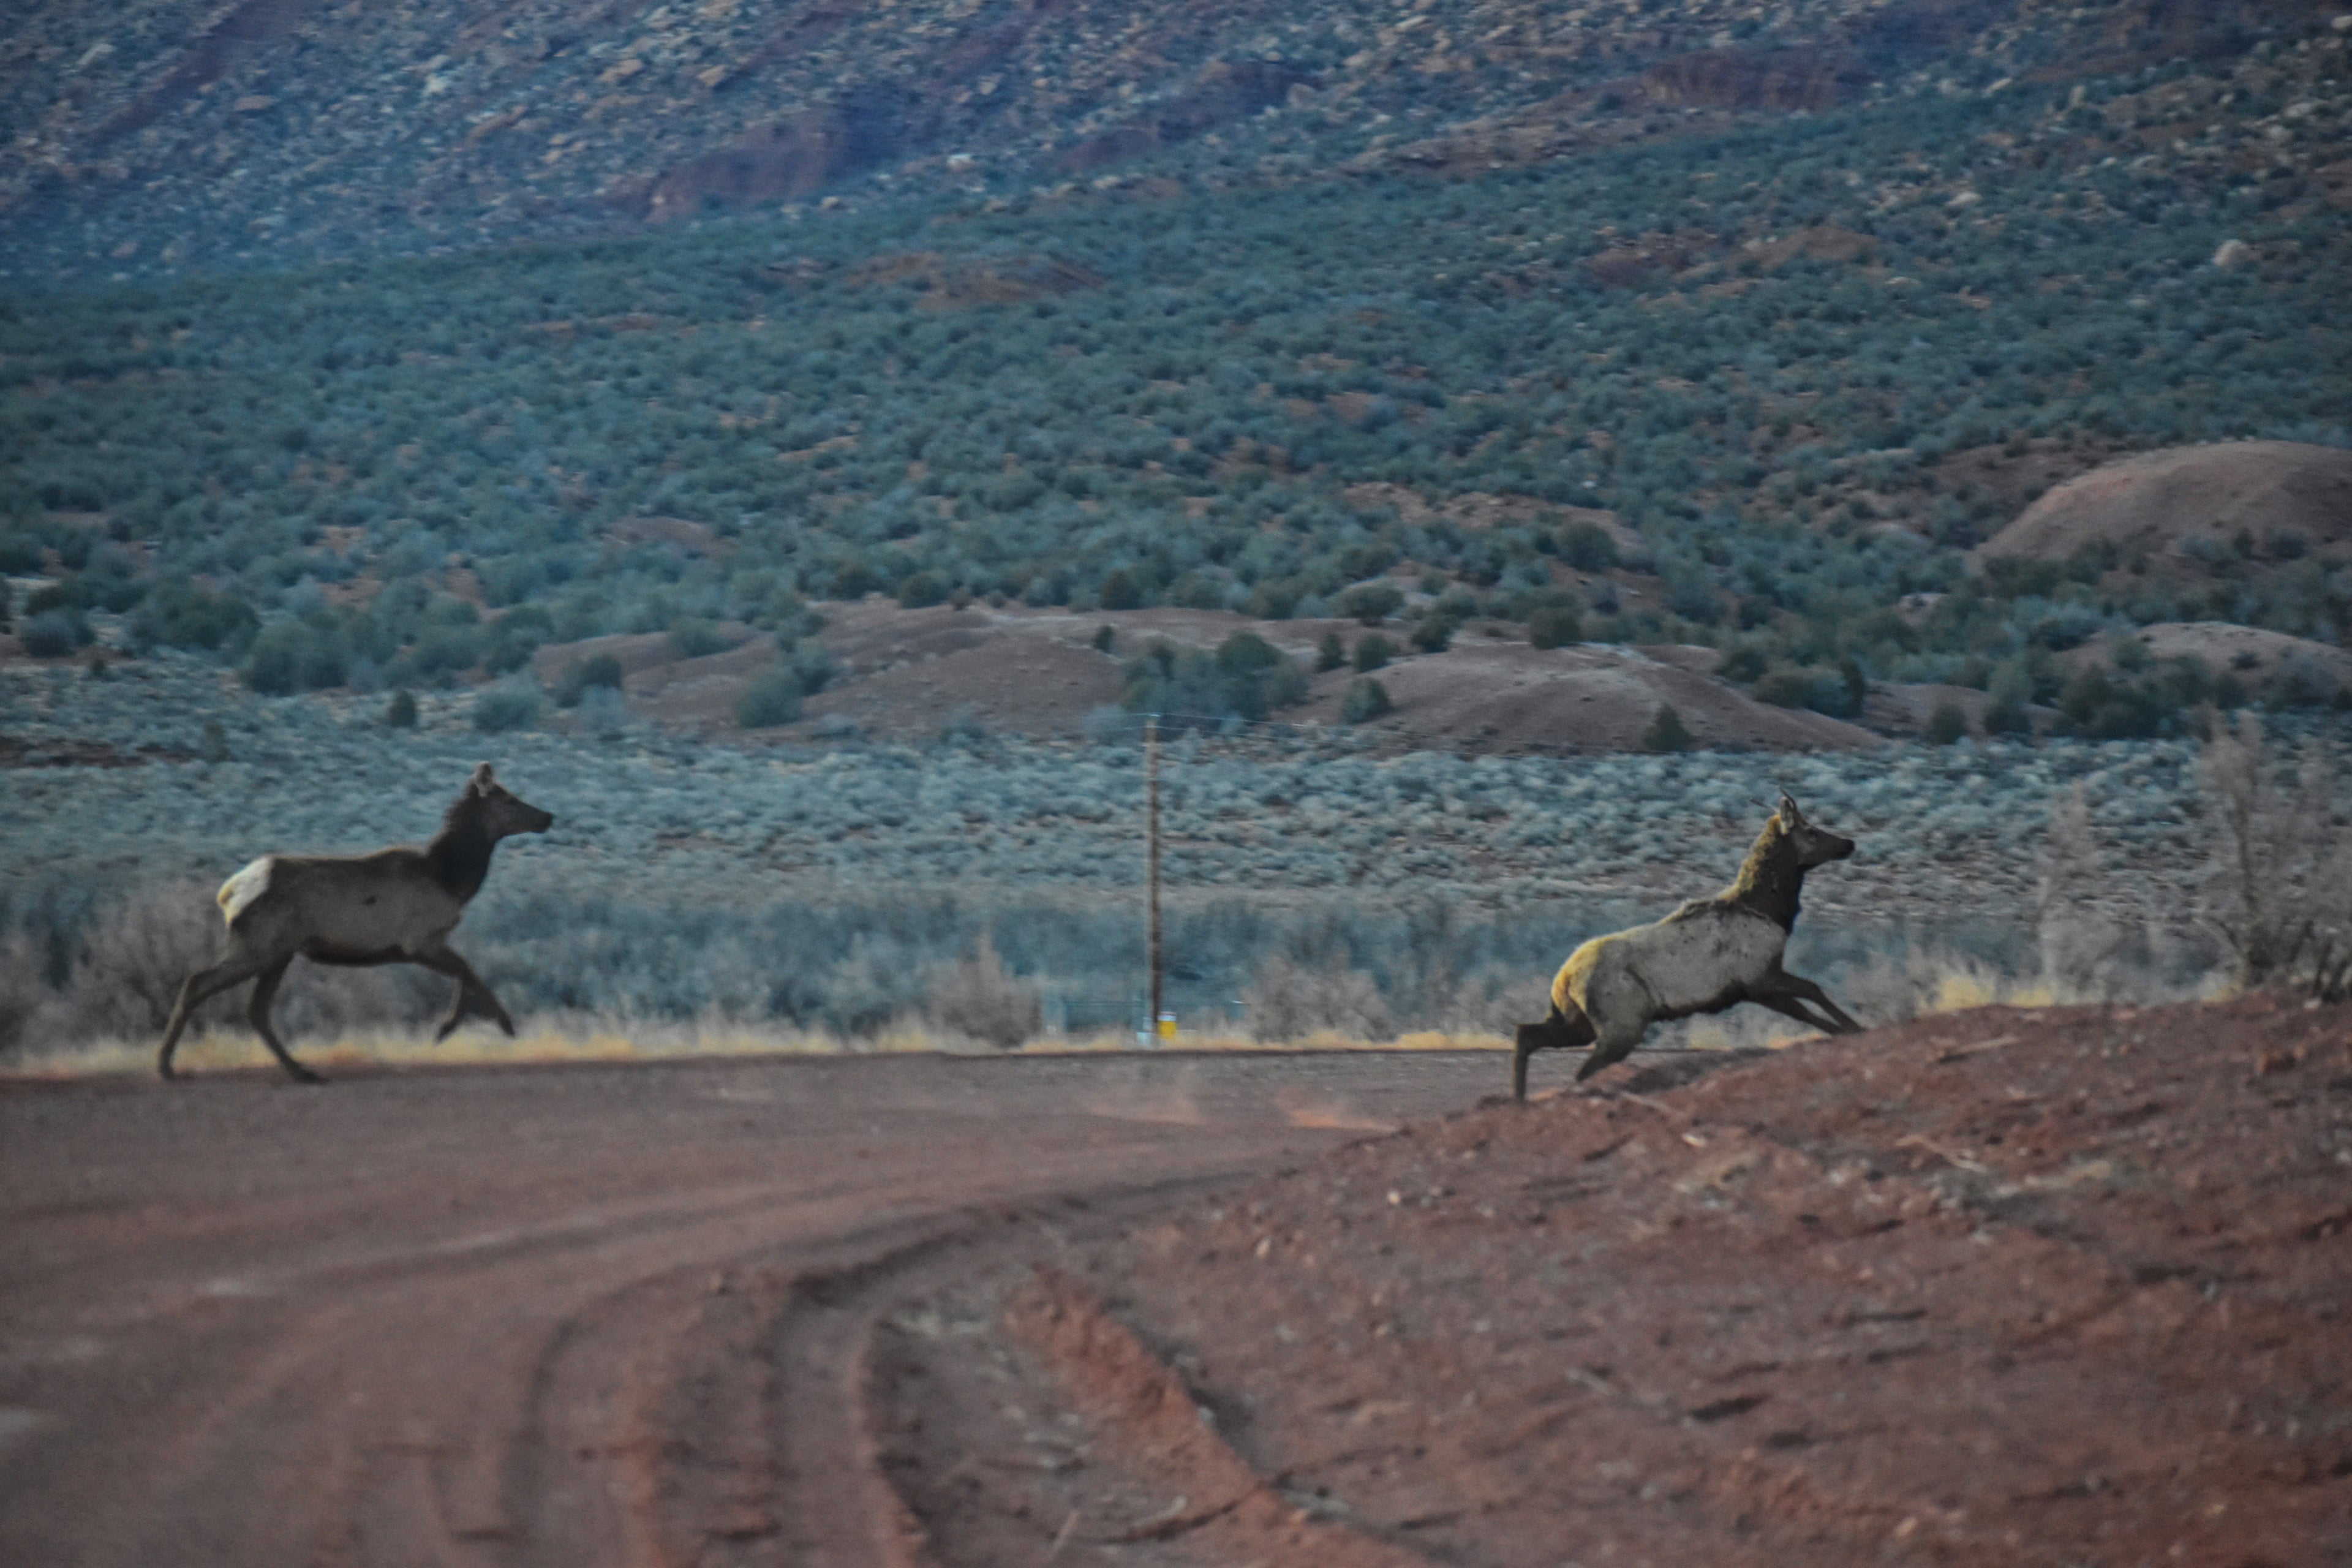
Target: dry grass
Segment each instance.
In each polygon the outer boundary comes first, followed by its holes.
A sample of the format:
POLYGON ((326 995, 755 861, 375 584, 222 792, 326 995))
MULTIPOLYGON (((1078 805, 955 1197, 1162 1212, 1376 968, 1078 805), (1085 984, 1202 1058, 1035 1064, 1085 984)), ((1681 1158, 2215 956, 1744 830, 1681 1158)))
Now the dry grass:
MULTIPOLYGON (((845 1037, 826 1032, 769 1028, 723 1020, 694 1023, 541 1017, 523 1019, 516 1039, 475 1024, 436 1046, 427 1030, 360 1030, 320 1041, 289 1040, 298 1058, 325 1072, 371 1068, 486 1068, 570 1062, 640 1061, 763 1056, 919 1054, 1040 1056, 1121 1053, 1139 1049, 1130 1032, 1038 1036, 1008 1054, 959 1031, 935 1029, 919 1020, 906 1019, 869 1037, 845 1037)), ((155 1039, 116 1036, 49 1045, 28 1043, 0 1065, 0 1079, 45 1079, 150 1073, 153 1068, 155 1039)), ((1506 1049, 1507 1041, 1491 1035, 1422 1032, 1378 1043, 1320 1031, 1285 1045, 1270 1045, 1239 1034, 1185 1035, 1164 1046, 1184 1051, 1506 1049)), ((184 1039, 174 1063, 184 1075, 278 1069, 256 1037, 226 1027, 184 1039)))

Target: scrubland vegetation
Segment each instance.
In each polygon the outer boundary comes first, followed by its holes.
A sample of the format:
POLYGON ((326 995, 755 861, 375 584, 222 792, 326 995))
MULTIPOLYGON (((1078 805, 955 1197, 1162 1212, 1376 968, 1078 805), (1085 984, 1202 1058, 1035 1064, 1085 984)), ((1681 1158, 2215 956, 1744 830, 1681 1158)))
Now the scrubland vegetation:
MULTIPOLYGON (((2168 666, 2111 672, 2076 691, 2055 653, 2151 621, 2217 617, 2328 638, 2352 616, 2352 572, 2278 540, 2213 541, 2213 571, 2191 583, 2101 555, 1968 574, 1961 554, 2008 517, 2002 495, 1971 476, 2050 444, 2095 453, 2252 435, 2344 445, 2348 335, 2332 281, 2351 262, 2346 210, 2312 198, 2307 180, 2187 158, 2096 158, 2201 68, 2186 62, 2057 88, 1905 97, 1443 181, 1384 168, 1257 194, 1175 181, 1154 201, 914 198, 823 218, 751 220, 625 241, 15 299, 0 306, 0 568, 55 574, 22 607, 27 638, 53 654, 87 641, 91 611, 129 613, 138 644, 211 649, 260 692, 482 680, 517 670, 542 642, 734 620, 797 638, 810 601, 885 591, 913 605, 965 595, 1087 608, 1168 603, 1287 615, 1352 612, 1369 592, 1394 595, 1423 647, 1472 615, 1525 620, 1533 637, 1709 643, 1770 700, 1847 712, 1862 680, 1937 680, 1990 689, 2005 722, 2036 700, 2097 737, 2177 732, 2189 706, 2234 697, 2223 672, 2168 666), (1656 574, 1658 593, 1637 603, 1590 576, 1624 558, 1656 574), (1570 507, 1610 509, 1641 542, 1623 550, 1570 507), (1478 496, 1527 503, 1491 517, 1452 506, 1478 496)), ((2324 85, 2288 143, 2337 111, 2324 85)))
MULTIPOLYGON (((6 671, 6 731, 26 742, 5 804, 0 1022, 20 1045, 144 1036, 160 1025, 179 974, 209 959, 219 936, 211 888, 251 857, 275 849, 345 852, 427 835, 476 759, 560 818, 547 837, 505 847, 458 943, 516 1013, 549 1020, 809 1031, 856 1041, 915 1025, 982 1042, 1127 1031, 1142 1007, 1142 759, 1135 745, 943 741, 935 745, 748 752, 631 727, 601 742, 524 731, 486 742, 457 699, 426 694, 413 730, 386 731, 378 702, 257 698, 202 662, 166 656, 102 680, 66 668, 6 671)), ((1316 1031, 1495 1033, 1538 1010, 1549 973, 1574 942, 1721 886, 1782 787, 1862 846, 1856 858, 1812 879, 1791 958, 1869 1017, 2008 994, 2170 994, 2228 979, 2303 974, 2347 929, 2333 864, 2342 739, 2290 725, 2262 763, 2239 742, 1896 744, 1870 758, 1690 753, 1561 760, 1377 753, 1347 740, 1181 738, 1166 746, 1170 995, 1190 1031, 1287 1037, 1316 1031), (2243 962, 2245 899, 2261 902, 2266 966, 2243 962)), ((299 1035, 419 1024, 446 1000, 439 979, 410 971, 328 972, 299 964, 282 1017, 299 1035)), ((1698 1025, 1699 1039, 1768 1024, 1698 1025)))

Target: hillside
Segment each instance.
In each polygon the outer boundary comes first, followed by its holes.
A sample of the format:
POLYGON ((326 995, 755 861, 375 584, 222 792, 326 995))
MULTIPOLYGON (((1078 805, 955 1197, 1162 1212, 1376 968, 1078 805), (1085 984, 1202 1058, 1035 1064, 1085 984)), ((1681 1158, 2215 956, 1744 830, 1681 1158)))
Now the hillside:
MULTIPOLYGON (((1279 646, 1285 624, 1354 621, 1432 650, 1492 624, 1540 646, 1706 647, 1706 702, 1924 722, 1912 694, 1948 689, 1969 724, 2009 733, 2058 721, 2103 736, 2178 732, 2196 702, 2243 696, 2196 660, 2157 660, 2078 690, 2062 653, 2150 626, 2216 620, 2330 643, 2352 622, 2352 567, 2319 550, 2269 569, 2186 579, 2080 553, 1972 566, 1970 552, 2045 491, 2124 455, 2252 439, 2342 452, 2352 347, 2334 281, 2352 268, 2344 52, 2352 29, 2295 8, 1648 10, 1551 16, 1532 7, 1139 9, 659 7, 648 12, 339 10, 259 0, 226 12, 54 7, 12 41, 6 262, 27 285, 0 303, 0 571, 12 575, 10 652, 53 659, 206 648, 266 693, 509 684, 521 715, 570 665, 538 650, 658 633, 686 659, 716 656, 722 625, 760 633, 771 706, 825 715, 824 626, 878 592, 904 609, 1232 614, 1279 646), (130 282, 93 285, 91 246, 130 282)), ((1191 679, 1172 666, 1117 690, 1136 710, 1191 679)), ((1265 702, 1224 687, 1220 712, 1258 717, 1265 702)))
POLYGON ((2139 562, 2173 574, 2211 575, 2234 559, 2241 570, 2264 562, 2284 564, 2309 554, 2334 561, 2352 554, 2352 450, 2266 440, 2163 450, 2114 462, 2051 489, 1983 545, 1984 557, 2063 561, 2085 552, 2139 562))
POLYGON ((56 277, 300 259, 631 230, 749 205, 908 189, 1010 193, 1181 152, 1202 177, 1227 184, 1348 158, 1441 164, 1519 158, 1654 135, 1689 113, 1727 119, 1824 109, 1889 93, 2116 70, 2168 58, 2223 56, 2307 27, 2311 13, 2284 0, 2200 8, 2150 0, 2084 10, 2021 0, 1880 5, 1830 0, 1767 8, 1725 0, 1563 10, 1513 0, 1116 5, 1014 0, 683 0, 649 5, 522 0, 487 10, 446 0, 358 6, 317 0, 111 0, 23 7, 0 54, 0 205, 8 265, 56 277))

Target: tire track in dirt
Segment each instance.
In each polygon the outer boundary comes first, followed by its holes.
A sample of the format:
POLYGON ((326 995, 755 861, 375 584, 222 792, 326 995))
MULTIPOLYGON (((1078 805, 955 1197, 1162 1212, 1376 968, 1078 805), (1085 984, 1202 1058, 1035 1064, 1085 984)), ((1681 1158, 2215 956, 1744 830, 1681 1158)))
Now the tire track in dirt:
POLYGON ((831 1059, 360 1075, 310 1091, 248 1076, 167 1088, 118 1082, 0 1086, 0 1215, 13 1263, 0 1285, 0 1552, 12 1564, 631 1564, 908 1565, 940 1562, 883 1468, 868 1396, 876 1324, 964 1278, 1013 1273, 1198 1184, 1269 1170, 1381 1125, 1459 1106, 1496 1086, 1493 1057, 1178 1058, 831 1059))

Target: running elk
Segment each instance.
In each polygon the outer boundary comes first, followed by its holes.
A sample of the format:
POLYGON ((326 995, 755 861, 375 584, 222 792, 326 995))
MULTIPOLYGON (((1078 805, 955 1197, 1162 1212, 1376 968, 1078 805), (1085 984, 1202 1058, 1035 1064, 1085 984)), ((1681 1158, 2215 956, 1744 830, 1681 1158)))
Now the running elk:
POLYGON ((247 1017, 279 1064, 299 1081, 320 1082, 320 1076, 293 1058, 272 1028, 268 1015, 286 971, 297 953, 321 963, 361 966, 412 963, 450 976, 458 989, 435 1038, 445 1040, 463 1018, 469 1000, 511 1037, 512 1018, 473 969, 446 943, 447 937, 485 880, 495 846, 505 836, 546 831, 553 816, 522 801, 495 781, 490 764, 483 763, 448 809, 440 830, 424 847, 396 847, 357 857, 263 856, 227 879, 215 896, 228 926, 226 950, 220 961, 185 979, 160 1047, 157 1070, 166 1080, 174 1077, 172 1058, 193 1009, 212 996, 255 978, 247 1017))
POLYGON ((1853 853, 1853 841, 1806 824, 1795 802, 1784 793, 1731 887, 1713 898, 1687 902, 1661 921, 1588 941, 1571 953, 1554 980, 1548 1019, 1517 1028, 1513 1071, 1513 1096, 1524 1100, 1528 1058, 1538 1049, 1594 1047, 1577 1074, 1579 1082, 1627 1058, 1654 1022, 1722 1012, 1743 1002, 1755 1002, 1826 1033, 1853 1033, 1863 1028, 1813 982, 1782 970, 1784 946, 1799 912, 1801 886, 1807 870, 1853 853), (1815 1016, 1806 1004, 1817 1005, 1827 1016, 1815 1016))

